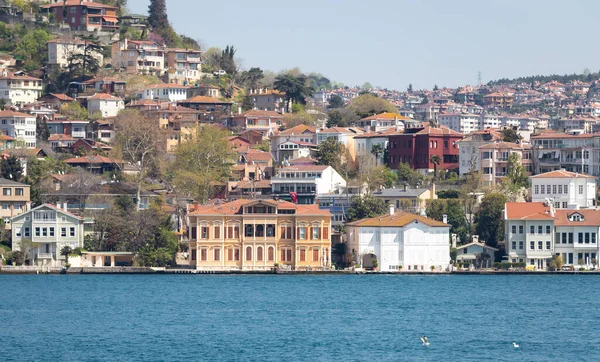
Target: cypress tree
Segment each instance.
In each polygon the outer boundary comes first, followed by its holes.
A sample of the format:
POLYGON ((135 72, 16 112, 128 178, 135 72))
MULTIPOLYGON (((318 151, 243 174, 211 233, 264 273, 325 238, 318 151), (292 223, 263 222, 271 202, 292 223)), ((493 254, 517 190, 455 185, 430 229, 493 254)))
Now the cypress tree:
POLYGON ((156 29, 161 29, 165 27, 164 26, 169 24, 167 14, 166 4, 166 0, 150 0, 149 11, 148 9, 149 14, 148 21, 149 25, 156 29))

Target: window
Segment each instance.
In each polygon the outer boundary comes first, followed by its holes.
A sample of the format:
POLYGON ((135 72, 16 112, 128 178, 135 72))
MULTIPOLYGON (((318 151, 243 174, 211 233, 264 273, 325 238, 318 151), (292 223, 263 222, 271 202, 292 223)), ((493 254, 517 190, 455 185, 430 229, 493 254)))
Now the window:
POLYGON ((538 250, 543 250, 543 243, 542 241, 538 241, 538 250))
POLYGON ((306 239, 306 227, 300 227, 298 228, 299 230, 299 239, 303 239, 302 240, 306 239))
POLYGON ((6 202, 4 203, 2 203, 2 209, 5 210, 10 210, 10 203, 6 202))
POLYGON ((535 232, 535 227, 536 226, 532 225, 530 227, 530 234, 534 234, 535 232))
POLYGON ((551 227, 552 226, 548 225, 546 227, 546 234, 550 234, 551 232, 551 227))
POLYGON ((320 237, 320 228, 318 227, 312 227, 312 239, 315 240, 319 239, 320 237))
POLYGON ((583 243, 583 233, 579 232, 581 233, 578 233, 578 243, 583 243))
POLYGON ((256 260, 259 261, 263 261, 263 247, 259 246, 257 247, 257 251, 256 260))
POLYGON ((54 231, 55 233, 55 229, 54 227, 50 227, 49 230, 49 235, 50 237, 54 237, 55 236, 54 231))
POLYGON ((274 246, 273 248, 272 246, 268 248, 267 260, 270 261, 274 261, 274 246))
POLYGON ((517 232, 517 226, 515 225, 513 225, 511 229, 512 229, 512 234, 516 234, 517 232))
POLYGON ((68 236, 72 237, 75 237, 75 227, 70 227, 70 235, 68 236))
POLYGON ((539 185, 535 185, 534 188, 534 192, 535 194, 539 194, 539 185))
POLYGON ((47 237, 47 228, 43 227, 45 228, 42 228, 42 237, 47 237))
POLYGON ((77 13, 76 12, 77 8, 75 7, 70 7, 69 10, 71 14, 77 13))
POLYGON ((251 261, 252 259, 252 247, 248 246, 246 249, 246 253, 245 258, 246 261, 251 261))
POLYGON ((594 244, 596 243, 596 233, 591 233, 591 243, 594 244))
POLYGON ((221 230, 220 226, 215 226, 214 229, 214 239, 219 239, 221 238, 220 234, 220 230, 221 230))
POLYGON ((240 249, 236 249, 238 248, 234 249, 234 259, 235 261, 239 261, 240 259, 240 249))
POLYGON ((252 225, 246 225, 245 228, 245 235, 246 237, 250 237, 254 236, 254 226, 252 225))
POLYGON ((562 190, 563 186, 562 185, 558 185, 558 194, 562 194, 563 193, 562 190))
POLYGON ((283 239, 293 239, 292 230, 292 226, 281 226, 280 231, 280 238, 283 239))
POLYGON ((551 243, 550 241, 546 241, 546 250, 550 250, 551 248, 551 243))
POLYGON ((313 248, 312 253, 312 261, 319 261, 319 249, 317 248, 313 248))
POLYGON ((590 243, 590 233, 585 233, 585 243, 588 244, 590 243))
POLYGON ((300 261, 306 261, 306 250, 304 249, 300 249, 299 260, 300 261))
POLYGON ((579 194, 582 195, 584 190, 584 189, 583 185, 579 185, 578 190, 579 190, 579 194))
POLYGON ((17 227, 15 230, 16 236, 20 237, 21 235, 21 228, 17 227))
POLYGON ((543 232, 543 227, 544 226, 540 225, 538 227, 538 234, 542 234, 543 232))
POLYGON ((523 225, 519 225, 519 234, 523 234, 524 232, 524 227, 523 225))
POLYGON ((569 244, 573 244, 574 240, 574 235, 573 233, 569 233, 568 236, 568 242, 569 244))
POLYGON ((11 196, 12 194, 12 192, 11 188, 3 188, 3 196, 11 196))
POLYGON ((229 261, 233 261, 233 254, 234 250, 230 248, 230 249, 227 250, 227 260, 229 261))
POLYGON ((208 226, 204 226, 200 227, 200 232, 201 230, 200 237, 202 239, 208 239, 209 237, 209 230, 208 226))
POLYGON ((29 237, 30 235, 30 229, 29 227, 25 227, 23 232, 23 236, 25 237, 29 237))
POLYGON ((238 239, 239 237, 239 227, 237 226, 228 226, 227 229, 227 238, 230 239, 238 239))
POLYGON ((535 243, 536 242, 532 241, 530 243, 530 250, 534 250, 535 248, 535 243))
POLYGON ((215 248, 214 251, 214 261, 220 261, 220 253, 221 249, 219 248, 215 248))
POLYGON ((200 251, 200 260, 202 261, 206 261, 207 259, 207 250, 206 248, 202 248, 200 251))
POLYGON ((523 241, 519 241, 519 249, 522 250, 524 249, 524 243, 523 241))
POLYGON ((541 194, 545 194, 545 185, 541 185, 540 188, 541 186, 541 194))
MULTIPOLYGON (((512 249, 515 250, 517 249, 517 243, 516 241, 512 241, 512 249)), ((465 247, 465 252, 467 251, 465 247)))
POLYGON ((22 188, 15 188, 15 195, 18 196, 23 196, 24 194, 24 189, 22 188))

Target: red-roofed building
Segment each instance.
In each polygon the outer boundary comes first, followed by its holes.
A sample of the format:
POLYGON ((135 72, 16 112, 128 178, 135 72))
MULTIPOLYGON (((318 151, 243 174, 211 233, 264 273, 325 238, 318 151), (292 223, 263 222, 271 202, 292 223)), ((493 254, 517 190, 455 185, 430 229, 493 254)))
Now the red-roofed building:
POLYGON ((227 118, 226 123, 227 127, 240 131, 249 130, 254 130, 260 132, 263 136, 263 138, 268 138, 275 134, 283 124, 283 115, 273 111, 268 111, 252 110, 241 114, 233 115, 227 118))
POLYGON ((104 173, 122 169, 124 164, 122 160, 115 159, 98 155, 91 155, 93 156, 88 156, 72 158, 66 159, 64 162, 69 165, 75 167, 81 167, 91 172, 103 174, 104 173))
POLYGON ((556 209, 567 209, 589 208, 596 205, 596 177, 590 175, 562 170, 558 170, 530 176, 532 201, 537 202, 542 202, 549 200, 553 203, 556 209))
POLYGON ((434 171, 434 166, 431 160, 431 156, 439 156, 440 162, 437 166, 437 170, 458 170, 459 162, 459 150, 457 142, 465 136, 444 126, 434 127, 427 125, 405 129, 403 134, 396 134, 389 137, 388 148, 388 164, 390 168, 397 169, 400 163, 407 163, 414 169, 424 173, 428 173, 434 171))
POLYGON ((355 126, 361 128, 365 129, 368 133, 369 131, 373 132, 384 131, 388 129, 393 128, 397 130, 402 130, 404 127, 404 122, 408 120, 410 122, 415 121, 409 118, 403 116, 398 113, 383 112, 379 114, 367 117, 364 118, 356 122, 355 126))
POLYGON ((87 109, 90 114, 100 112, 103 118, 110 117, 116 117, 119 112, 125 108, 124 102, 122 98, 116 97, 106 93, 97 93, 92 96, 87 97, 87 109))
POLYGON ((188 232, 191 254, 190 263, 200 270, 272 270, 277 263, 280 267, 290 270, 317 269, 325 269, 331 265, 331 215, 328 210, 319 209, 318 205, 300 205, 280 200, 255 200, 241 199, 226 203, 214 205, 197 205, 188 214, 190 225, 188 232))
POLYGON ((42 80, 38 78, 28 76, 21 72, 12 73, 5 70, 2 70, 0 78, 0 99, 5 99, 11 105, 19 105, 34 103, 42 95, 42 80))
POLYGON ((41 11, 54 14, 57 23, 61 23, 68 24, 72 30, 83 30, 87 31, 104 30, 114 31, 118 29, 117 8, 109 5, 89 1, 77 0, 66 0, 56 2, 41 6, 41 11))
POLYGON ((533 165, 531 145, 523 143, 498 142, 486 144, 480 147, 478 151, 480 163, 480 169, 482 176, 481 180, 484 186, 490 186, 496 184, 505 177, 508 171, 508 159, 511 154, 516 154, 524 168, 524 174, 529 177, 532 173, 533 165))
POLYGON ((199 119, 201 122, 212 123, 219 122, 226 117, 230 116, 233 103, 219 100, 220 99, 203 96, 194 96, 194 97, 176 102, 178 105, 196 110, 200 112, 199 119))
POLYGON ((166 46, 150 41, 136 41, 125 39, 112 43, 112 56, 111 60, 113 69, 122 70, 128 73, 146 72, 159 74, 163 72, 165 68, 165 56, 166 46))

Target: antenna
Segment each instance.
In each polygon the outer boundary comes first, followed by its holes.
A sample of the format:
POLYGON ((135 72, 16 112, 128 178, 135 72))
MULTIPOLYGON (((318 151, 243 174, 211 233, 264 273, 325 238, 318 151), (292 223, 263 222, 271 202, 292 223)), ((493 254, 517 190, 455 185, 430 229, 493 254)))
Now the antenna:
POLYGON ((480 71, 478 71, 477 76, 478 86, 481 86, 482 84, 482 72, 480 71))

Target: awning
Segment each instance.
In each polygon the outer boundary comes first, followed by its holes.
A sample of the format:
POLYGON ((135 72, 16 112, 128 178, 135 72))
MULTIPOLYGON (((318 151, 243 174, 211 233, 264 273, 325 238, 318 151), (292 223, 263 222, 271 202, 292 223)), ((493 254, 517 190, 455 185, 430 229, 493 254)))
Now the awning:
POLYGON ((103 20, 108 22, 117 23, 118 21, 119 20, 115 17, 105 16, 103 16, 103 20))
POLYGON ((518 258, 518 255, 516 253, 512 252, 510 254, 509 252, 509 257, 512 258, 518 258))

